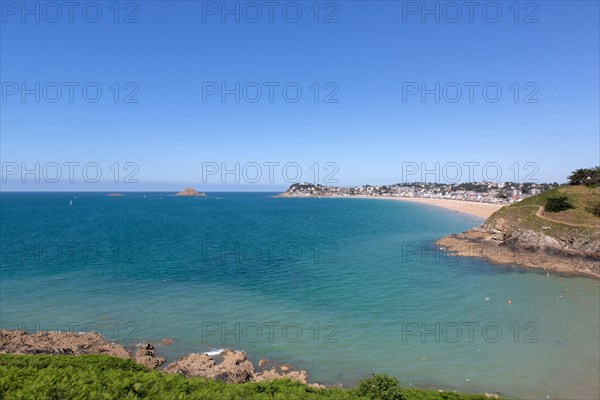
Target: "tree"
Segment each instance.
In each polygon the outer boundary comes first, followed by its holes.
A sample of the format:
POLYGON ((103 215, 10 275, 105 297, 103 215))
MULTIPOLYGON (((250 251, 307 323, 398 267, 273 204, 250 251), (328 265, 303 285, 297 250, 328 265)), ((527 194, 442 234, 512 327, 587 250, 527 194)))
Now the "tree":
POLYGON ((554 213, 574 208, 569 202, 566 196, 559 196, 557 197, 551 197, 547 199, 545 207, 544 206, 545 211, 549 212, 554 213))
POLYGON ((591 169, 591 173, 590 180, 587 185, 590 186, 596 186, 600 185, 600 166, 597 166, 591 169))
POLYGON ((600 185, 600 166, 589 168, 583 168, 575 170, 571 174, 568 178, 570 185, 582 185, 593 186, 600 185))

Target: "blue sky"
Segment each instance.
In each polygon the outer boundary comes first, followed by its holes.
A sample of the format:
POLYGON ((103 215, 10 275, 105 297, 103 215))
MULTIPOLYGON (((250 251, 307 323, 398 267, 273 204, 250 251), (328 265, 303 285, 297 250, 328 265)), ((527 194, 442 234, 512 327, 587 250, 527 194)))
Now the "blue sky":
POLYGON ((235 14, 222 14, 222 2, 178 1, 120 2, 117 16, 112 2, 81 2, 71 15, 63 5, 60 16, 43 2, 28 2, 29 14, 21 2, 2 2, 0 69, 2 85, 0 154, 3 162, 2 190, 171 190, 190 185, 206 190, 278 190, 289 185, 299 167, 302 180, 324 182, 329 171, 341 185, 378 184, 420 180, 422 170, 436 171, 425 175, 427 181, 443 181, 460 166, 461 181, 468 180, 466 163, 476 162, 474 180, 497 177, 496 173, 482 173, 485 165, 500 166, 502 180, 524 180, 525 176, 542 181, 563 181, 570 170, 599 164, 599 30, 599 3, 595 1, 557 1, 519 2, 482 2, 473 10, 472 21, 462 2, 428 2, 426 7, 440 14, 423 14, 422 2, 382 1, 292 2, 281 1, 273 9, 272 22, 265 2, 227 2, 228 10, 239 9, 239 23, 235 14), (81 171, 90 162, 103 173, 98 183, 81 171), (239 103, 231 93, 221 100, 221 84, 233 91, 239 82, 239 103), (422 84, 433 92, 439 82, 439 103, 434 92, 421 98, 422 84), (73 184, 68 180, 66 163, 75 163, 73 184), (238 162, 240 174, 221 174, 222 167, 234 170, 238 162), (407 165, 419 167, 417 173, 407 176, 407 165), (97 86, 102 90, 102 98, 92 103, 97 86), (302 89, 302 98, 292 103, 296 88, 302 89), (122 182, 129 171, 138 183, 122 182), (39 172, 22 175, 24 169, 35 169, 39 162, 39 172), (217 173, 206 174, 208 166, 218 165, 217 173), (61 167, 61 178, 56 181, 56 164, 61 167), (74 88, 72 103, 69 98, 68 84, 74 88), (33 92, 22 97, 23 85, 33 92), (273 87, 273 101, 269 101, 268 88, 273 87), (255 23, 257 4, 262 14, 255 23), (274 166, 269 180, 267 163, 274 166), (262 177, 254 179, 259 164, 262 177), (81 90, 88 83, 87 99, 81 90), (461 15, 456 14, 455 4, 461 6, 461 15), (474 88, 471 102, 468 87, 474 88), (98 10, 103 14, 93 23, 98 10), (298 9, 302 14, 294 24, 298 9))

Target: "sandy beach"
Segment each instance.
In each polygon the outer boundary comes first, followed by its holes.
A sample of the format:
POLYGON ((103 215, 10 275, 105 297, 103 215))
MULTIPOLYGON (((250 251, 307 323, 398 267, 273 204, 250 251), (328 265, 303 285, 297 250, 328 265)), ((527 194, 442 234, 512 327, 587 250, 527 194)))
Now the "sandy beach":
POLYGON ((368 198, 393 200, 420 203, 443 208, 486 219, 505 205, 498 204, 483 203, 446 199, 425 198, 403 197, 388 197, 372 196, 368 198))
MULTIPOLYGON (((419 203, 447 209, 484 219, 486 219, 491 216, 494 212, 507 205, 505 204, 496 204, 475 202, 458 200, 431 198, 403 197, 366 196, 342 196, 338 197, 334 196, 299 196, 296 198, 335 198, 358 199, 379 199, 399 201, 405 201, 419 203)), ((276 195, 272 197, 295 197, 287 195, 283 194, 276 195)))

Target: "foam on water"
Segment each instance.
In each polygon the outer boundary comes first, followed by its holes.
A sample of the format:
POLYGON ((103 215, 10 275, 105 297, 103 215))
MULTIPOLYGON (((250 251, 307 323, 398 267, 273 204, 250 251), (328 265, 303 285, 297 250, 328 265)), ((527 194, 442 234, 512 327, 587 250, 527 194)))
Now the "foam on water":
POLYGON ((210 356, 215 356, 220 354, 226 349, 216 349, 214 350, 209 351, 202 353, 210 356))

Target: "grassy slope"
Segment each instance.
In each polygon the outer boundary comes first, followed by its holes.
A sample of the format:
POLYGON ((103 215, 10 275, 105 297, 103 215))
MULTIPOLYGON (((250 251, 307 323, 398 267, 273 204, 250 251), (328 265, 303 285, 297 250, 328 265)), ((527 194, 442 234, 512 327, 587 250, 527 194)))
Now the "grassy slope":
POLYGON ((318 390, 302 384, 284 381, 238 384, 228 384, 200 378, 186 378, 180 375, 169 375, 157 370, 150 370, 129 360, 99 355, 68 356, 32 355, 5 355, 0 355, 0 399, 6 400, 19 399, 29 399, 33 400, 56 399, 66 400, 75 399, 155 399, 159 400, 182 399, 287 399, 372 399, 377 398, 388 399, 443 400, 482 400, 487 398, 481 395, 471 395, 448 392, 442 393, 430 390, 401 389, 401 395, 381 397, 365 397, 358 394, 356 389, 334 389, 318 390))
POLYGON ((587 209, 592 203, 600 198, 600 188, 590 188, 583 186, 562 186, 528 198, 522 201, 501 209, 495 213, 486 221, 486 225, 500 218, 504 219, 506 223, 513 228, 528 229, 543 232, 548 235, 579 237, 595 235, 600 227, 600 218, 593 215, 587 209), (554 221, 550 221, 535 216, 540 206, 544 206, 548 198, 558 196, 567 196, 569 202, 576 208, 556 213, 545 213, 544 216, 554 221), (597 228, 571 226, 563 223, 591 225, 597 228), (542 227, 550 227, 550 230, 542 230, 542 227))

